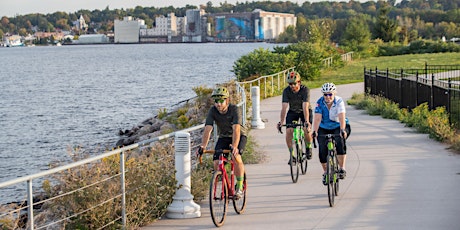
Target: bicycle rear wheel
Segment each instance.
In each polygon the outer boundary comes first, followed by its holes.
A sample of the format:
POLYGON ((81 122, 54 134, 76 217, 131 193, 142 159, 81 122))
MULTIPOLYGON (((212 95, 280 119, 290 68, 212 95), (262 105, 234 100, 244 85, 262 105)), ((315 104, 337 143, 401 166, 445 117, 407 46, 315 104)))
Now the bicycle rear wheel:
POLYGON ((228 194, 226 182, 221 171, 216 171, 213 175, 210 185, 209 200, 210 211, 212 220, 216 227, 219 227, 223 225, 226 217, 228 205, 228 194))
POLYGON ((300 163, 302 175, 305 175, 307 171, 308 165, 308 161, 305 154, 305 158, 303 155, 304 153, 307 154, 307 151, 306 146, 304 140, 300 140, 300 150, 298 150, 298 159, 300 155, 300 159, 301 159, 300 163))
POLYGON ((333 207, 334 205, 335 192, 334 173, 334 160, 332 155, 333 154, 329 152, 327 158, 327 172, 326 170, 327 175, 326 179, 328 192, 328 198, 330 207, 333 207))
MULTIPOLYGON (((300 165, 299 159, 295 159, 297 155, 296 153, 294 156, 290 153, 290 163, 289 161, 290 168, 291 178, 294 184, 295 183, 298 181, 299 173, 299 163, 300 165)), ((297 150, 297 146, 294 142, 294 146, 297 150)), ((295 151, 297 151, 296 149, 295 151)))
POLYGON ((246 205, 247 184, 247 180, 246 173, 244 174, 243 189, 243 194, 241 198, 237 199, 234 198, 233 201, 233 205, 235 210, 237 214, 241 214, 244 213, 246 205))

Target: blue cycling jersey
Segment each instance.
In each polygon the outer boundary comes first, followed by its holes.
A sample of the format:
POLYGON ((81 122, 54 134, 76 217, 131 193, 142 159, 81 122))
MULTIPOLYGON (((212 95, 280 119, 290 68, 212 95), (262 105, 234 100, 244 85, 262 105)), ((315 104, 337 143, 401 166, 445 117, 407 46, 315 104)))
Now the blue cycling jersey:
MULTIPOLYGON (((340 113, 344 113, 346 112, 345 108, 345 104, 342 98, 338 96, 335 96, 333 103, 330 109, 330 111, 328 108, 324 99, 324 97, 319 98, 317 101, 315 109, 315 113, 317 113, 322 114, 322 118, 319 127, 330 130, 340 128, 340 123, 338 119, 338 114, 340 113)), ((348 125, 348 118, 344 119, 348 125)))

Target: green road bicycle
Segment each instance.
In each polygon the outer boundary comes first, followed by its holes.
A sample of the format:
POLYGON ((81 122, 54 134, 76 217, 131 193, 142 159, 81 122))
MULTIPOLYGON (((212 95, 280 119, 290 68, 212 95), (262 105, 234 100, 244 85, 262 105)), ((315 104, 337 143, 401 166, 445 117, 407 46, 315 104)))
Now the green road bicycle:
MULTIPOLYGON (((326 138, 327 148, 328 150, 326 166, 326 178, 328 194, 328 198, 330 207, 334 207, 335 196, 338 196, 339 190, 339 165, 337 155, 335 137, 343 137, 339 134, 326 134, 324 135, 319 135, 326 138)), ((314 137, 314 146, 316 149, 316 141, 314 137)), ((344 146, 345 144, 345 138, 344 141, 344 146)))
POLYGON ((217 171, 214 172, 210 182, 209 199, 209 204, 212 221, 217 228, 223 225, 226 218, 229 199, 233 201, 234 210, 238 214, 242 214, 245 210, 246 204, 247 182, 246 172, 244 175, 243 186, 243 195, 239 198, 236 197, 236 177, 234 173, 234 165, 231 159, 232 155, 230 150, 203 150, 199 152, 199 162, 202 163, 202 153, 209 153, 214 154, 215 152, 219 154, 219 162, 217 171))
POLYGON ((293 183, 297 183, 299 175, 300 170, 304 176, 306 174, 308 166, 308 161, 306 157, 305 133, 303 129, 303 123, 301 122, 293 121, 293 123, 280 126, 278 126, 278 130, 282 135, 281 127, 283 126, 287 128, 293 128, 293 145, 294 150, 293 154, 290 154, 290 159, 289 161, 291 177, 293 183))

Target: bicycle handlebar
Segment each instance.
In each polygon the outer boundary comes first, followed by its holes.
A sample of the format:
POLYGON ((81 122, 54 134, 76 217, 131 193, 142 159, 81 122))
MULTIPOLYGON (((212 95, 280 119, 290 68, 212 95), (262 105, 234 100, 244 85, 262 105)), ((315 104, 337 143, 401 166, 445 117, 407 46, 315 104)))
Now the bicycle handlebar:
POLYGON ((232 152, 232 150, 227 149, 221 150, 223 149, 215 150, 208 150, 200 148, 198 150, 199 159, 199 163, 202 164, 202 156, 204 153, 208 153, 212 154, 216 153, 220 154, 224 153, 227 154, 232 152))
POLYGON ((338 136, 342 138, 344 145, 346 145, 346 140, 347 139, 343 138, 342 134, 325 134, 321 135, 315 135, 313 136, 313 140, 314 148, 317 148, 316 139, 318 136, 325 137, 329 139, 330 138, 338 137, 338 136))
POLYGON ((280 125, 282 124, 278 123, 278 132, 282 134, 283 134, 282 130, 281 129, 282 127, 291 128, 295 128, 301 126, 303 127, 304 125, 304 123, 300 122, 302 123, 295 123, 280 125))

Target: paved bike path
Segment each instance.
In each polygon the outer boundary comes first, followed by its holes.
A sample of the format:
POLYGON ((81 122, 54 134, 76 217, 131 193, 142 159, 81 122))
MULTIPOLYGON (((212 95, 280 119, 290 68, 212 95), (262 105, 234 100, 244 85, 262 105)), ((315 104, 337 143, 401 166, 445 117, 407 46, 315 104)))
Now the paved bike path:
MULTIPOLYGON (((340 181, 340 191, 335 203, 335 207, 329 207, 326 187, 321 182, 322 170, 318 160, 317 149, 313 151, 313 159, 309 161, 307 175, 300 175, 297 184, 292 183, 289 172, 287 148, 285 144, 284 135, 277 133, 276 127, 281 106, 281 96, 261 100, 261 117, 265 122, 265 129, 253 129, 249 132, 261 146, 257 147, 266 154, 267 158, 265 163, 246 166, 248 178, 248 201, 245 213, 239 216, 235 213, 231 204, 223 229, 364 229, 457 229, 460 224, 460 155, 450 152, 445 145, 429 139, 427 135, 418 133, 395 120, 384 119, 379 116, 370 116, 347 105, 347 114, 352 126, 352 132, 348 141, 347 178, 340 181)), ((201 204, 201 217, 190 219, 162 219, 141 229, 215 229, 210 216, 208 202, 204 200, 201 204)), ((338 86, 338 94, 346 100, 350 98, 354 92, 359 93, 363 92, 363 82, 338 86)), ((321 94, 319 89, 312 89, 310 102, 314 103, 321 94)))

